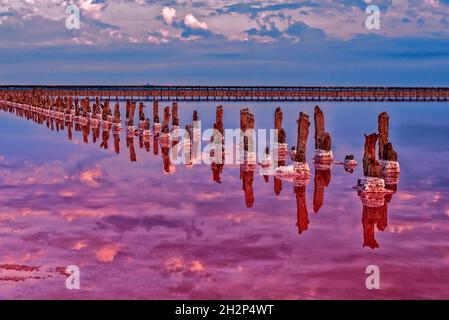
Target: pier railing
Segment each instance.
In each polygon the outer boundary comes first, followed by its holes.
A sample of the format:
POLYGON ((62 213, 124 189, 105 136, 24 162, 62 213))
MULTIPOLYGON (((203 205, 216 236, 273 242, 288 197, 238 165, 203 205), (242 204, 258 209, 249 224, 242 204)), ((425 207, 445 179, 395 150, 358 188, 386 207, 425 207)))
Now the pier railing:
POLYGON ((114 99, 129 99, 172 101, 317 101, 342 101, 349 102, 382 101, 443 102, 449 101, 449 87, 327 87, 259 86, 157 86, 153 85, 141 86, 106 86, 102 85, 84 86, 67 85, 49 86, 27 85, 2 85, 0 89, 1 93, 30 93, 37 90, 41 94, 51 96, 87 96, 114 99))

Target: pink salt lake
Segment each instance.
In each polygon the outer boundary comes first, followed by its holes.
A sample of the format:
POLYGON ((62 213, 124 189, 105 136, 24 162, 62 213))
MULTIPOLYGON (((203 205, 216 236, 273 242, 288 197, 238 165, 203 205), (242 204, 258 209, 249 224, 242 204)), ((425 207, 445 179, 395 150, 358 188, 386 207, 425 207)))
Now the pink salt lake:
MULTIPOLYGON (((224 167, 220 184, 214 181, 210 165, 176 166, 176 173, 164 174, 160 145, 156 156, 152 139, 149 152, 140 146, 139 137, 133 140, 137 161, 131 162, 125 133, 120 134, 120 154, 114 153, 114 140, 111 132, 107 150, 101 148, 102 132, 94 144, 91 131, 85 144, 83 134, 72 129, 73 138, 69 141, 67 128, 57 130, 0 110, 0 299, 113 299, 349 299, 449 298, 449 126, 447 122, 449 111, 446 104, 364 103, 359 104, 320 104, 326 118, 326 129, 332 135, 334 158, 342 161, 346 154, 354 154, 359 165, 351 175, 338 165, 332 166, 330 183, 326 187, 313 167, 313 121, 310 129, 308 155, 312 176, 305 193, 307 212, 297 207, 297 195, 292 184, 284 181, 279 195, 275 194, 273 176, 267 182, 255 171, 253 184, 254 205, 247 207, 238 165, 224 167), (390 113, 390 139, 399 155, 401 174, 397 190, 388 203, 387 226, 383 231, 373 228, 377 248, 364 247, 363 205, 353 187, 362 176, 363 134, 377 131, 377 114, 383 111, 390 113), (381 290, 370 291, 365 288, 365 267, 376 264, 381 269, 381 290), (81 290, 66 290, 64 268, 69 265, 78 265, 81 271, 81 290), (314 188, 325 188, 321 207, 314 202, 314 188)), ((273 128, 275 104, 224 104, 224 128, 239 127, 239 108, 249 107, 255 116, 256 128, 273 128)), ((198 110, 203 129, 211 128, 215 120, 215 105, 178 103, 181 128, 191 122, 193 110, 198 110)), ((301 110, 313 118, 313 104, 281 104, 289 147, 296 142, 296 118, 301 110)), ((145 103, 147 116, 151 118, 151 103, 145 103)), ((160 102, 160 115, 165 104, 160 102)))

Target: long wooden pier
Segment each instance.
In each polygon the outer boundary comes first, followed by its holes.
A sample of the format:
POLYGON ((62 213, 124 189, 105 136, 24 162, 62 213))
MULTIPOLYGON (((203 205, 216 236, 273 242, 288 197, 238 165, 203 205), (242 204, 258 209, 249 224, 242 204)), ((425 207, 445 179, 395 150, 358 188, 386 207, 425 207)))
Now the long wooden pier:
POLYGON ((449 102, 449 87, 335 87, 325 86, 319 87, 297 86, 166 86, 150 85, 142 86, 70 85, 43 86, 39 85, 0 85, 0 94, 26 94, 39 92, 39 94, 49 96, 64 96, 97 97, 112 99, 125 99, 171 101, 292 101, 320 102, 331 101, 356 102, 386 101, 393 102, 449 102))

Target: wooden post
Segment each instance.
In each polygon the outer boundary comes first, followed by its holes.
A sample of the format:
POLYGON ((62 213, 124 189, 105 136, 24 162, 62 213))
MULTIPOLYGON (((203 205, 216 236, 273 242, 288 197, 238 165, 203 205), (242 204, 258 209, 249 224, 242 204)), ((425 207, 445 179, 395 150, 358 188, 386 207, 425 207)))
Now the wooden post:
POLYGON ((153 103, 153 122, 155 123, 159 123, 160 119, 159 121, 158 108, 158 102, 156 99, 153 103))
POLYGON ((374 133, 370 135, 365 135, 365 148, 363 160, 363 165, 364 175, 368 177, 375 177, 382 178, 382 169, 379 163, 376 159, 376 153, 375 151, 376 147, 376 143, 379 136, 377 133, 374 133))
POLYGON ((173 102, 172 105, 172 125, 176 125, 177 126, 179 125, 178 110, 178 106, 177 102, 173 102))
POLYGON ((315 106, 314 113, 315 134, 315 149, 322 149, 322 141, 324 137, 325 131, 325 126, 324 115, 321 109, 317 106, 315 106))
POLYGON ((306 162, 306 150, 310 124, 309 117, 308 115, 302 112, 300 112, 299 119, 297 120, 298 128, 297 148, 296 149, 296 161, 299 162, 306 162))
POLYGON ((129 126, 134 126, 134 119, 136 107, 136 104, 133 100, 130 105, 129 116, 129 126))
POLYGON ((379 153, 379 159, 383 159, 383 153, 384 147, 389 141, 389 115, 385 112, 383 112, 379 114, 378 119, 378 124, 379 140, 378 145, 379 143, 379 150, 378 155, 379 153))
POLYGON ((278 135, 279 133, 279 132, 282 127, 283 114, 280 107, 277 107, 275 111, 275 129, 278 130, 278 135))
POLYGON ((139 105, 139 121, 145 121, 145 117, 144 110, 143 111, 144 106, 142 102, 140 102, 139 105))

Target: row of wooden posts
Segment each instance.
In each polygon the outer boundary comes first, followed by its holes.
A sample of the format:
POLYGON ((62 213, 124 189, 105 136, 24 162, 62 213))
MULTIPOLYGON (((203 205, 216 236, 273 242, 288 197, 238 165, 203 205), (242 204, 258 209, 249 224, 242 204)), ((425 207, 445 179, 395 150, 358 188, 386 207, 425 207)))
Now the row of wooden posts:
MULTIPOLYGON (((44 96, 36 94, 11 94, 7 95, 3 94, 2 99, 9 101, 33 105, 48 110, 58 111, 75 117, 99 119, 113 123, 121 123, 120 104, 116 101, 113 115, 108 100, 101 102, 100 98, 96 97, 92 106, 89 98, 44 96)), ((397 155, 388 139, 388 114, 384 113, 379 114, 379 132, 365 137, 364 172, 365 176, 379 176, 379 167, 373 147, 378 139, 379 146, 379 159, 397 161, 397 155)), ((297 123, 297 140, 295 162, 306 162, 306 148, 310 124, 309 116, 301 111, 297 123)), ((317 106, 314 111, 315 133, 315 149, 331 151, 331 135, 325 131, 324 112, 317 106)), ((243 132, 249 129, 254 129, 254 115, 247 109, 242 109, 240 113, 240 127, 243 132)), ((275 112, 275 128, 278 132, 278 142, 284 145, 286 138, 285 131, 282 127, 282 110, 278 107, 275 112)), ((136 101, 126 100, 126 125, 133 128, 136 109, 136 101)), ((140 101, 139 106, 139 123, 142 130, 150 130, 150 120, 145 118, 144 105, 140 101)), ((163 116, 162 133, 169 133, 170 108, 165 106, 163 116)), ((178 109, 178 103, 173 101, 171 112, 172 126, 179 126, 178 109)), ((216 113, 216 127, 223 135, 223 108, 219 106, 216 113)), ((157 126, 160 122, 158 101, 153 101, 153 123, 157 126)), ((194 123, 198 120, 198 112, 194 111, 193 119, 194 123)), ((249 142, 247 137, 244 145, 247 151, 249 142)), ((192 126, 186 125, 187 132, 191 132, 192 126)))

